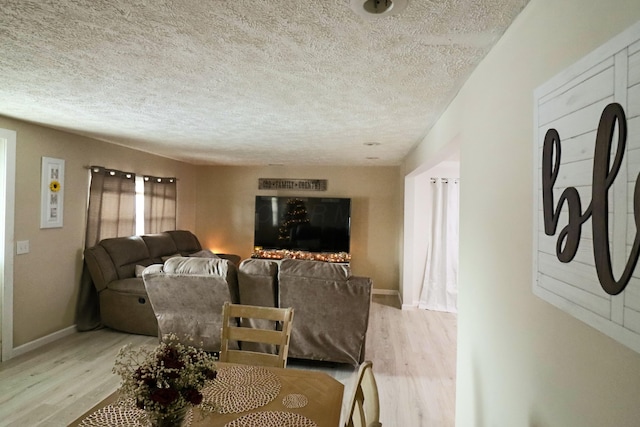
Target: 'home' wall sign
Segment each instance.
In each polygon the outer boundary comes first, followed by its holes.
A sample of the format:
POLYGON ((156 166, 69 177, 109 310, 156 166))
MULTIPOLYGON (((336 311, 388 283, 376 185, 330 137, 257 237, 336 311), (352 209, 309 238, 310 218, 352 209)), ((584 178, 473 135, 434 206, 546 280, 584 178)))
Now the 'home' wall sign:
POLYGON ((640 250, 640 21, 534 91, 534 208, 533 293, 640 353, 640 269, 638 265, 640 250))

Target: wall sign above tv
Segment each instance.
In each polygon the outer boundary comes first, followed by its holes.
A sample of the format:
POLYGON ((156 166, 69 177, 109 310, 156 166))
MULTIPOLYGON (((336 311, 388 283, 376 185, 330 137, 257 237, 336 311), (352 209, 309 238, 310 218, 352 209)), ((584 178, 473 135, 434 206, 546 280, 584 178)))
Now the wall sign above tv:
POLYGON ((280 190, 284 189, 318 191, 327 191, 327 180, 323 179, 290 179, 268 178, 259 178, 258 183, 258 190, 280 190))

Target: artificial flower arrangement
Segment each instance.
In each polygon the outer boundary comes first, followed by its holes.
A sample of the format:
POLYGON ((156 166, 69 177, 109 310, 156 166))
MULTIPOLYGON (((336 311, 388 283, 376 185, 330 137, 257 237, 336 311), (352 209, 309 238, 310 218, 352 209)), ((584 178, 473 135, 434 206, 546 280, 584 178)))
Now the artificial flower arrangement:
POLYGON ((164 337, 161 343, 155 348, 151 349, 143 347, 134 351, 129 344, 121 348, 117 356, 113 372, 121 376, 121 385, 120 392, 122 397, 134 399, 137 407, 157 417, 167 416, 185 410, 191 405, 201 405, 203 398, 201 390, 207 381, 215 379, 216 375, 216 367, 214 357, 203 350, 180 343, 176 335, 171 334, 164 337))

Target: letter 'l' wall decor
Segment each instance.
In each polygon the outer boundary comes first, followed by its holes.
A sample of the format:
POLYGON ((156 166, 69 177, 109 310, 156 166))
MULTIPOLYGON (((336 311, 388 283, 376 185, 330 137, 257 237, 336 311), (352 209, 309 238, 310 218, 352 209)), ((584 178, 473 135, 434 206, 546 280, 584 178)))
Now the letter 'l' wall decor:
POLYGON ((534 111, 533 290, 534 294, 640 353, 640 268, 638 261, 640 253, 640 21, 633 26, 536 89, 534 93, 534 111))

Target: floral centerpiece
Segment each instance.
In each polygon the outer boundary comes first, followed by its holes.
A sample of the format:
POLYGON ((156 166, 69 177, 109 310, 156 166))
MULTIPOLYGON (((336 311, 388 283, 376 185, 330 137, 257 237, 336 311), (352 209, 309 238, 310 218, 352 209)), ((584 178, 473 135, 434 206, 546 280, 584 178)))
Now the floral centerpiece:
POLYGON ((137 350, 132 349, 130 344, 120 349, 112 372, 121 376, 121 385, 120 392, 122 397, 134 399, 136 406, 146 412, 153 425, 180 425, 188 408, 193 405, 201 405, 203 398, 201 390, 207 381, 216 378, 216 367, 213 356, 200 349, 180 343, 176 335, 166 335, 159 346, 151 349, 143 347, 137 350))

